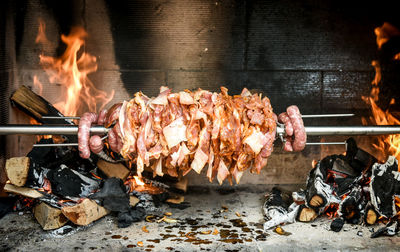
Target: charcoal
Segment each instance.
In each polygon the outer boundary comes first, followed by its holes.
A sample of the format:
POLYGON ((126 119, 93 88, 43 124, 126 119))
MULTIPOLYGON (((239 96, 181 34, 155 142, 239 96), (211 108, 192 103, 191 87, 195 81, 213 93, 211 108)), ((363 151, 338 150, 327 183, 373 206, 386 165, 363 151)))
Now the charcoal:
POLYGON ((146 215, 146 210, 145 212, 144 208, 138 207, 134 207, 136 208, 132 208, 127 211, 123 212, 119 212, 118 217, 118 227, 120 228, 124 228, 129 227, 132 223, 137 222, 144 220, 144 219, 146 215))
POLYGON ((399 230, 399 226, 397 221, 392 221, 387 224, 386 225, 386 226, 379 229, 371 235, 371 238, 376 238, 382 236, 394 236, 399 230))
POLYGON ((130 208, 129 202, 129 198, 122 180, 118 178, 113 177, 105 180, 100 190, 96 193, 90 196, 91 199, 99 200, 101 205, 107 209, 111 211, 124 212, 128 212, 130 208))
POLYGON ((152 195, 153 202, 155 206, 156 207, 160 207, 169 197, 170 196, 168 192, 162 192, 164 193, 152 195))
POLYGON ((187 208, 190 207, 191 207, 191 206, 190 202, 185 201, 183 202, 182 202, 178 204, 167 202, 169 203, 167 203, 169 207, 178 209, 182 210, 187 208))
POLYGON ((337 219, 333 220, 330 227, 332 231, 336 232, 340 232, 343 227, 345 222, 344 219, 340 218, 335 218, 337 219))
POLYGON ((377 162, 376 158, 367 152, 357 147, 355 140, 353 138, 349 138, 346 142, 346 158, 348 163, 359 173, 365 170, 367 170, 371 168, 373 164, 377 162))
POLYGON ((46 177, 49 170, 38 163, 34 162, 36 161, 31 160, 30 166, 27 179, 25 186, 27 187, 36 188, 42 188, 44 184, 45 180, 46 177))
POLYGON ((10 212, 12 211, 17 199, 14 197, 1 197, 0 200, 0 219, 10 212))
MULTIPOLYGON (((43 166, 56 160, 56 156, 54 152, 54 148, 52 147, 34 147, 27 155, 33 162, 43 166)), ((50 139, 42 139, 37 143, 42 144, 54 144, 53 139, 49 138, 50 139)))
POLYGON ((371 202, 377 212, 381 215, 387 218, 393 217, 397 213, 395 205, 394 196, 400 194, 400 174, 398 171, 398 162, 395 157, 389 156, 387 160, 384 164, 375 163, 372 168, 372 174, 371 178, 370 187, 371 202))
POLYGON ((58 169, 53 170, 49 170, 46 177, 50 180, 52 187, 52 191, 54 194, 66 197, 86 197, 90 195, 93 191, 97 190, 99 186, 99 182, 93 179, 87 177, 69 168, 65 165, 61 165, 58 169))

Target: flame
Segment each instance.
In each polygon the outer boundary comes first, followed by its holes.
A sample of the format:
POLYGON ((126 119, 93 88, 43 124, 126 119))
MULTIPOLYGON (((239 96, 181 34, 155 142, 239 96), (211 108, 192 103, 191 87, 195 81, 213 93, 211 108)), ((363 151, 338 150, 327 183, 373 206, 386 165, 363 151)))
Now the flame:
MULTIPOLYGON (((389 109, 383 110, 376 104, 379 100, 380 87, 382 76, 382 72, 381 67, 378 61, 372 61, 372 65, 375 70, 375 77, 371 83, 372 87, 369 97, 361 97, 365 102, 370 105, 372 114, 369 118, 369 120, 372 124, 379 125, 400 125, 400 120, 390 113, 389 109)), ((372 144, 377 152, 377 158, 382 161, 386 160, 388 155, 394 155, 399 161, 400 157, 400 135, 390 135, 386 136, 377 136, 377 143, 372 144)), ((382 26, 375 29, 375 33, 377 37, 377 44, 379 49, 393 36, 400 36, 400 31, 390 24, 385 22, 382 26)), ((362 122, 365 126, 368 124, 367 119, 363 118, 362 122)), ((395 99, 392 99, 390 103, 391 105, 395 104, 395 99)), ((398 53, 395 58, 399 55, 398 53)))
POLYGON ((140 186, 144 186, 145 184, 142 180, 142 179, 137 176, 133 176, 135 181, 136 185, 140 186))
MULTIPOLYGON (((61 41, 66 44, 66 49, 60 57, 53 57, 40 54, 40 63, 47 74, 49 78, 50 83, 57 84, 61 84, 64 89, 59 101, 53 105, 65 115, 70 116, 75 116, 82 113, 87 110, 95 112, 102 109, 114 97, 114 90, 109 95, 101 90, 97 89, 87 76, 97 70, 97 61, 96 57, 86 53, 82 47, 85 43, 84 38, 88 36, 84 28, 76 27, 71 30, 70 35, 61 35, 61 41)), ((48 42, 45 33, 45 24, 41 22, 36 40, 37 43, 43 44, 48 42)))

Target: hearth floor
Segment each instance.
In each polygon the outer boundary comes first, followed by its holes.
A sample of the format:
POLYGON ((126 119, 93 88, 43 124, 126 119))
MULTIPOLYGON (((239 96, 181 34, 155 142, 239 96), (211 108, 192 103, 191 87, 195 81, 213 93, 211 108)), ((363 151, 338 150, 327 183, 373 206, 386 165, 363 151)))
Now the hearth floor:
POLYGON ((369 227, 346 224, 340 233, 329 231, 330 219, 322 217, 311 223, 296 223, 283 226, 284 230, 292 234, 286 236, 280 235, 272 231, 262 232, 263 216, 261 208, 265 191, 258 189, 241 188, 225 189, 213 187, 206 188, 191 188, 185 197, 185 201, 191 202, 191 207, 181 210, 164 205, 155 211, 161 216, 166 212, 172 212, 171 218, 177 219, 179 223, 150 223, 144 221, 132 224, 129 228, 118 228, 116 216, 107 216, 86 227, 75 229, 66 234, 60 236, 54 231, 43 231, 30 212, 8 214, 0 220, 0 251, 89 251, 93 250, 104 251, 299 251, 322 250, 332 251, 343 250, 350 250, 375 251, 379 249, 398 251, 400 244, 400 236, 388 237, 382 237, 374 239, 369 238, 373 227, 376 231, 379 226, 369 227), (206 234, 217 229, 219 234, 206 234), (148 234, 141 229, 146 226, 148 234), (138 247, 138 243, 143 243, 143 247, 138 247))

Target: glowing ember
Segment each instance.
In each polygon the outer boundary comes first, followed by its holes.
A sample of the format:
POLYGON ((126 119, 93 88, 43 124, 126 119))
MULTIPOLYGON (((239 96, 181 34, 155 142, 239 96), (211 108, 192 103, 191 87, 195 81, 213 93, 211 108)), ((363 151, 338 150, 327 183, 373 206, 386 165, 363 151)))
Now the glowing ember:
POLYGON ((144 193, 153 194, 159 194, 163 192, 164 190, 161 188, 154 186, 150 183, 150 184, 145 183, 140 177, 136 176, 129 176, 126 181, 125 184, 126 185, 129 187, 129 192, 135 191, 144 193))
MULTIPOLYGON (((60 84, 64 87, 63 94, 59 97, 62 99, 53 105, 65 115, 74 116, 82 113, 86 111, 97 111, 103 108, 113 97, 114 91, 109 94, 96 88, 87 75, 97 70, 97 66, 96 57, 80 50, 84 44, 84 38, 88 35, 83 28, 73 28, 69 35, 62 35, 61 40, 67 45, 65 52, 59 57, 55 57, 40 55, 40 63, 48 75, 50 83, 60 84)), ((36 40, 37 43, 45 44, 48 43, 45 33, 45 25, 41 23, 36 40)), ((40 86, 36 76, 35 79, 36 81, 35 85, 40 86)))
MULTIPOLYGON (((375 69, 375 77, 371 84, 372 84, 372 89, 369 97, 361 97, 365 102, 371 106, 372 116, 370 116, 369 120, 372 124, 379 125, 400 125, 400 120, 390 113, 388 109, 384 110, 380 108, 377 104, 379 97, 380 90, 379 86, 381 83, 382 74, 381 76, 381 67, 378 61, 372 61, 372 65, 375 69)), ((372 145, 378 152, 377 154, 380 156, 376 157, 382 161, 387 159, 388 155, 392 155, 399 159, 400 159, 400 135, 390 135, 386 136, 381 136, 377 137, 377 143, 372 145)), ((392 36, 400 36, 400 31, 393 26, 385 22, 382 26, 375 29, 375 33, 377 37, 377 43, 379 50, 383 44, 387 42, 392 36)), ((366 125, 368 124, 367 120, 363 117, 363 124, 366 125)), ((392 106, 395 102, 395 99, 392 99, 390 103, 392 106)), ((398 53, 394 58, 396 59, 398 53)))

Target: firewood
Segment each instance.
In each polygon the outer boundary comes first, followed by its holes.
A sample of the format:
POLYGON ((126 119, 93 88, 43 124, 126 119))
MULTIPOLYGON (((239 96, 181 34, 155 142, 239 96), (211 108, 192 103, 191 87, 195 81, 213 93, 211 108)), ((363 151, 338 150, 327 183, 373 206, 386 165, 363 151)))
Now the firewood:
POLYGON ((34 210, 34 215, 39 224, 41 225, 44 230, 48 230, 60 228, 68 222, 68 219, 63 215, 61 210, 50 206, 43 202, 38 205, 34 207, 33 212, 34 210))
POLYGON ((309 208, 304 205, 302 205, 298 213, 297 220, 303 222, 310 222, 314 220, 318 215, 317 214, 314 209, 309 208))
POLYGON ((6 192, 15 194, 20 195, 25 197, 34 198, 40 198, 44 196, 39 192, 31 188, 21 187, 16 186, 11 184, 6 184, 4 187, 4 191, 6 192))
POLYGON ((186 177, 182 177, 178 182, 172 185, 175 188, 185 193, 187 190, 188 182, 188 178, 186 177))
POLYGON ((124 181, 125 181, 128 176, 130 172, 130 170, 122 164, 120 163, 111 163, 101 159, 97 162, 97 166, 108 178, 115 177, 119 178, 124 181))
POLYGON ((312 196, 312 197, 309 202, 309 205, 317 208, 323 205, 324 204, 324 200, 321 196, 317 195, 316 195, 312 196))
POLYGON ((131 195, 129 199, 129 204, 132 208, 133 207, 138 203, 139 203, 140 200, 136 197, 131 195))
POLYGON ((59 111, 52 105, 42 97, 38 95, 31 90, 27 86, 22 86, 14 92, 10 98, 13 104, 14 105, 32 117, 36 120, 41 123, 50 124, 73 124, 72 120, 48 119, 43 118, 43 116, 54 116, 63 117, 63 114, 59 111))
POLYGON ((30 159, 27 157, 12 157, 14 158, 7 159, 6 162, 5 168, 7 177, 13 185, 20 186, 24 186, 26 182, 28 175, 30 164, 30 159))
POLYGON ((108 214, 109 212, 108 210, 101 206, 96 203, 95 201, 85 198, 82 202, 74 206, 68 206, 64 207, 61 209, 63 214, 72 222, 77 225, 87 225, 95 221, 108 214))
POLYGON ((375 224, 377 221, 379 217, 379 215, 375 210, 371 204, 368 204, 366 208, 365 207, 364 221, 366 224, 371 225, 375 224))

